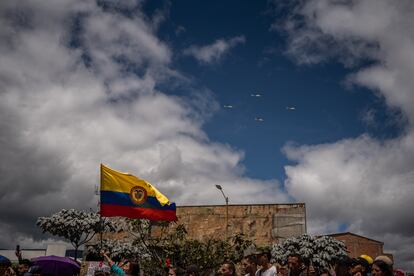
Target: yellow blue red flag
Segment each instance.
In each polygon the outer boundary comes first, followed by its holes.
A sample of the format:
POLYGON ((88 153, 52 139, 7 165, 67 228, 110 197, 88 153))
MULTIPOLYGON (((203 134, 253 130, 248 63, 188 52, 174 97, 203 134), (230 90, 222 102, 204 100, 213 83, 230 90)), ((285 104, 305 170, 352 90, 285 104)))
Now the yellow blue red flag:
POLYGON ((175 203, 171 203, 166 197, 148 182, 133 175, 116 171, 102 164, 101 165, 101 185, 100 194, 101 198, 100 205, 100 211, 101 215, 106 217, 119 216, 131 218, 140 218, 152 220, 158 220, 173 221, 177 220, 175 203))

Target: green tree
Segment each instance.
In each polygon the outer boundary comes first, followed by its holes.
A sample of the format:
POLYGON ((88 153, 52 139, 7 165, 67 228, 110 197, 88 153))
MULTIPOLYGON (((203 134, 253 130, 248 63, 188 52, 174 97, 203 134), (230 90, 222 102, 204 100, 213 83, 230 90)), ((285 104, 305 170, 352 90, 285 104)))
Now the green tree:
MULTIPOLYGON (((226 260, 237 262, 241 260, 244 250, 253 243, 246 239, 243 235, 239 234, 233 236, 227 241, 207 238, 202 241, 188 238, 187 232, 184 226, 180 224, 176 225, 167 222, 157 223, 160 228, 160 235, 154 236, 151 235, 151 222, 144 220, 127 220, 127 226, 124 230, 128 231, 133 238, 133 243, 126 241, 122 242, 104 241, 104 249, 110 253, 112 258, 129 258, 139 261, 144 272, 149 273, 157 272, 162 274, 167 269, 167 262, 180 270, 185 270, 185 268, 192 264, 196 265, 203 271, 212 271, 216 269, 226 260)), ((89 248, 90 252, 94 253, 98 252, 99 243, 92 248, 89 248)))
POLYGON ((39 217, 36 224, 42 229, 43 233, 47 232, 55 236, 63 237, 71 242, 75 249, 75 259, 77 259, 78 248, 91 240, 97 233, 115 231, 116 229, 115 225, 107 218, 101 218, 99 214, 94 212, 88 212, 71 209, 67 210, 63 209, 49 217, 39 217))
MULTIPOLYGON (((166 228, 162 230, 162 234, 158 237, 154 237, 150 239, 150 252, 156 252, 156 258, 152 258, 143 263, 143 268, 148 271, 152 270, 156 267, 164 266, 168 258, 171 264, 179 269, 183 270, 190 265, 195 264, 202 271, 212 271, 218 268, 224 261, 229 260, 234 262, 238 262, 242 259, 244 250, 253 243, 246 239, 243 235, 239 234, 232 236, 228 241, 217 239, 207 238, 203 240, 197 240, 188 238, 187 231, 183 225, 177 225, 173 232, 166 228)), ((136 243, 142 242, 136 239, 136 243)))

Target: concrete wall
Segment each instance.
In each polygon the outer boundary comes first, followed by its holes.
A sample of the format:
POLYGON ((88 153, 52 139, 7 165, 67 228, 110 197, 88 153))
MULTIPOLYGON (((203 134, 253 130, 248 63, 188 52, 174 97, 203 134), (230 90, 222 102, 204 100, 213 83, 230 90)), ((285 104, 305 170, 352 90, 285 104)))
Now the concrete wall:
MULTIPOLYGON (((229 236, 237 233, 242 233, 259 245, 269 245, 289 237, 296 236, 306 233, 306 212, 304 203, 299 203, 295 204, 269 204, 247 205, 228 205, 228 232, 229 236)), ((181 206, 177 207, 177 212, 178 222, 185 225, 190 237, 197 239, 213 238, 224 239, 226 235, 226 205, 213 205, 211 206, 181 206)))
MULTIPOLYGON (((66 252, 66 248, 67 248, 66 244, 57 243, 55 244, 48 244, 46 249, 21 249, 22 257, 24 259, 30 259, 43 256, 47 256, 52 255, 64 257, 66 252)), ((0 250, 0 255, 7 257, 10 261, 14 262, 18 262, 17 256, 15 254, 15 250, 0 250)))

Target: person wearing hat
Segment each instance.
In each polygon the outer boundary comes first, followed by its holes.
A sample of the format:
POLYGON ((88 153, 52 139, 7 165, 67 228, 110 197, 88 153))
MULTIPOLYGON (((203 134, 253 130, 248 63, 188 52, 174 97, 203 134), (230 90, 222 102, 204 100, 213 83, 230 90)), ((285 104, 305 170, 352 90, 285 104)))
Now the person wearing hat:
POLYGON ((381 256, 377 256, 374 261, 374 262, 377 261, 382 261, 386 263, 386 264, 392 268, 393 264, 393 262, 389 257, 384 255, 379 255, 381 256))
POLYGON ((353 265, 351 270, 353 275, 358 276, 370 276, 371 272, 371 267, 369 263, 366 258, 361 257, 357 257, 359 258, 354 259, 353 265))
POLYGON ((368 255, 364 254, 359 257, 362 258, 366 260, 370 266, 373 264, 373 259, 368 255))

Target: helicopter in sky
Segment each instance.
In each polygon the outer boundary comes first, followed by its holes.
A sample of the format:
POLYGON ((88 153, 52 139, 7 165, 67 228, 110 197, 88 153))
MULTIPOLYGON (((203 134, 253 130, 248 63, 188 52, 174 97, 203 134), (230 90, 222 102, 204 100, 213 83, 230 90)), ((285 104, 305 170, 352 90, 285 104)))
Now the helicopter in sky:
POLYGON ((252 97, 262 97, 262 94, 258 93, 254 93, 254 94, 249 95, 252 97))

